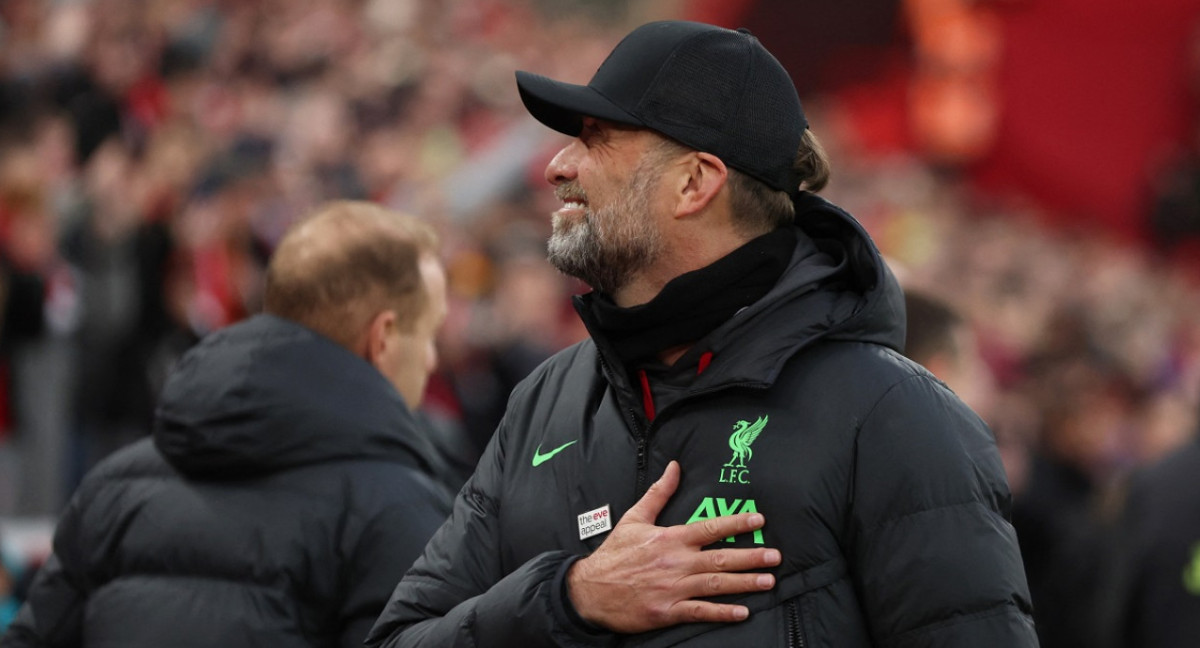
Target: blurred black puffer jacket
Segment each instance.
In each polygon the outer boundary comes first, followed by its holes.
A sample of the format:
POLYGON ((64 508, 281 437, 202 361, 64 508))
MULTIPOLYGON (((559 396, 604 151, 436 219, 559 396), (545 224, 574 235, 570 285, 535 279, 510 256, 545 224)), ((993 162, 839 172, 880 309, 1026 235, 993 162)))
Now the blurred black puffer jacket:
POLYGON ((33 584, 28 601, 0 646, 143 648, 358 647, 395 585, 449 511, 450 495, 428 474, 433 449, 418 430, 416 420, 392 385, 367 362, 302 326, 267 314, 214 333, 182 358, 164 388, 154 438, 135 443, 103 461, 84 479, 56 528, 53 553, 33 584))

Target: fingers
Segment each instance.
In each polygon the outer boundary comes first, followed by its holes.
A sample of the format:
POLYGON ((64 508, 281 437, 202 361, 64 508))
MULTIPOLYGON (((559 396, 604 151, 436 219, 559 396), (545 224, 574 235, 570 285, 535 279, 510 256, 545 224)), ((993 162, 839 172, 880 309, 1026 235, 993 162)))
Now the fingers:
POLYGON ((680 594, 689 599, 769 590, 776 584, 773 574, 760 572, 740 573, 752 570, 774 567, 781 562, 781 553, 775 549, 730 549, 701 552, 696 557, 692 575, 682 578, 678 583, 680 594))
POLYGON ((744 621, 750 615, 747 607, 739 605, 720 604, 704 601, 689 600, 680 602, 671 607, 667 614, 666 625, 673 625, 685 623, 710 622, 725 623, 744 621))
POLYGON ((654 524, 657 518, 677 488, 679 481, 680 469, 677 461, 672 460, 667 466, 663 474, 647 491, 638 502, 625 513, 620 522, 627 521, 654 524))
POLYGON ((741 572, 769 568, 779 565, 781 561, 781 554, 777 549, 769 548, 758 548, 754 549, 720 549, 700 552, 695 555, 694 562, 692 569, 694 573, 741 572))
POLYGON ((681 600, 687 600, 727 595, 752 593, 771 589, 775 584, 775 577, 769 573, 709 573, 705 574, 697 574, 683 578, 677 584, 677 594, 681 595, 681 600))
POLYGON ((766 519, 759 513, 744 513, 740 514, 716 517, 686 525, 683 532, 687 542, 697 546, 704 546, 723 539, 751 532, 763 527, 766 519))

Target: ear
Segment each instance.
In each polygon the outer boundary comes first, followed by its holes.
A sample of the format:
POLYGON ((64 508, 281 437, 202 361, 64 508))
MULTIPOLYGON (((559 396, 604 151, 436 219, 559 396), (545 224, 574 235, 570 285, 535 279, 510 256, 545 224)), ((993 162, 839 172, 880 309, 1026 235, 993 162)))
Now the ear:
POLYGON ((720 192, 728 177, 728 169, 722 160, 714 155, 703 152, 695 152, 686 164, 683 175, 680 179, 681 189, 676 209, 676 217, 688 216, 706 209, 720 192))
POLYGON ((398 324, 396 312, 390 309, 379 312, 372 317, 364 334, 364 338, 361 348, 362 357, 378 369, 383 370, 382 363, 390 344, 393 344, 393 332, 398 324))

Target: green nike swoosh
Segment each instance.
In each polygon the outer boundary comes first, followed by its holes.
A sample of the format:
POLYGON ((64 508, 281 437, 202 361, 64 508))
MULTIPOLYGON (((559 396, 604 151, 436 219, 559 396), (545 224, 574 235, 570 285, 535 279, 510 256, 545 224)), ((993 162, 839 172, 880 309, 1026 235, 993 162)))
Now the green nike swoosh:
POLYGON ((563 450, 579 441, 577 440, 573 440, 554 449, 545 454, 540 454, 540 445, 535 449, 535 453, 532 460, 532 466, 536 467, 548 460, 563 450))

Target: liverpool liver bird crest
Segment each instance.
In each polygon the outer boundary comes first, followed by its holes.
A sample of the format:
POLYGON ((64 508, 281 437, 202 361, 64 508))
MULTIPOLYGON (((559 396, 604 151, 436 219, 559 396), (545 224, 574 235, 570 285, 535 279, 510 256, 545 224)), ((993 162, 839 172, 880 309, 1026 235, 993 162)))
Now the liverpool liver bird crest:
POLYGON ((744 420, 739 421, 732 426, 734 430, 729 439, 729 445, 733 452, 733 457, 723 466, 730 467, 744 468, 746 461, 752 458, 752 452, 751 445, 761 432, 767 423, 769 417, 765 416, 759 418, 752 424, 744 420))

